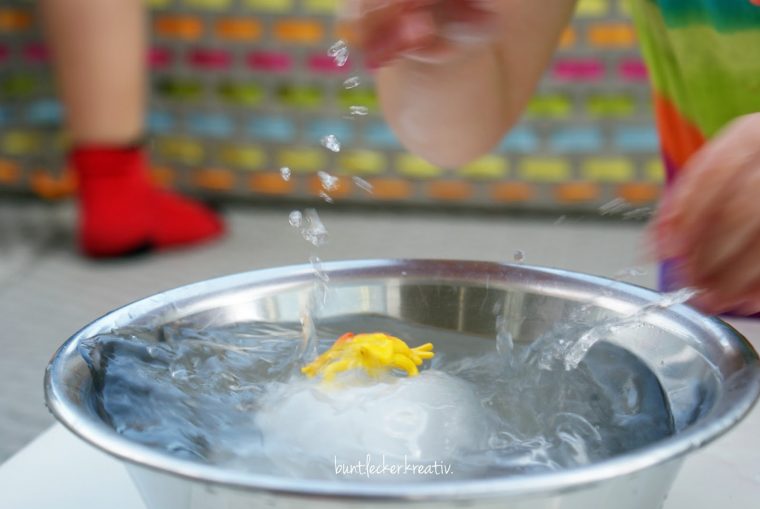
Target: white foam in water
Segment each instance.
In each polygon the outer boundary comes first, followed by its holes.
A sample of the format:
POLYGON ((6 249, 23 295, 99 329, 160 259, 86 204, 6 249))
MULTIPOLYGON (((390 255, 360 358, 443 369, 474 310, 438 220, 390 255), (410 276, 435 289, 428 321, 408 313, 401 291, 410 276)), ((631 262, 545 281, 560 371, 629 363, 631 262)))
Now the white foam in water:
POLYGON ((340 67, 344 66, 347 62, 349 56, 349 52, 347 44, 342 40, 338 40, 328 49, 327 54, 335 61, 336 65, 340 67))
POLYGON ((329 150, 333 152, 340 152, 341 148, 341 144, 335 135, 330 134, 323 137, 320 141, 322 145, 329 150))
POLYGON ((355 185, 366 192, 371 194, 373 191, 373 187, 371 183, 364 179, 355 175, 352 180, 355 185))
POLYGON ((330 465, 336 463, 355 464, 366 459, 368 455, 391 462, 402 462, 406 459, 417 462, 447 461, 464 451, 478 449, 486 433, 488 413, 479 403, 474 390, 468 383, 440 371, 428 370, 413 378, 390 378, 383 382, 369 382, 361 377, 348 375, 349 380, 339 380, 332 384, 318 384, 306 379, 270 387, 255 418, 255 424, 261 430, 264 450, 276 465, 281 462, 283 469, 293 468, 293 458, 282 455, 281 450, 308 450, 308 461, 330 465))
POLYGON ((369 111, 368 107, 363 106, 353 105, 354 106, 350 106, 349 111, 351 115, 358 116, 364 116, 368 115, 369 111))
POLYGON ((343 87, 346 89, 352 89, 357 87, 361 84, 360 80, 358 76, 354 76, 347 78, 343 83, 343 87))
POLYGON ((281 169, 280 167, 280 173, 283 180, 288 181, 290 180, 291 176, 292 173, 290 168, 286 167, 282 167, 281 169))

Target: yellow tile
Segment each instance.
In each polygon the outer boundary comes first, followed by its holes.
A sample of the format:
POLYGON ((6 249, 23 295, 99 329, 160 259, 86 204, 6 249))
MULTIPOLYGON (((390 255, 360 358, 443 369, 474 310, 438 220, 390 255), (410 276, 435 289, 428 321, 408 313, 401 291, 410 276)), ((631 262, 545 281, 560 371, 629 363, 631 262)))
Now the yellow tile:
POLYGON ((460 168, 458 172, 461 176, 476 179, 499 179, 503 178, 507 175, 508 163, 504 157, 493 155, 487 155, 460 168))
POLYGON ((184 0, 184 5, 191 8, 201 9, 208 10, 223 10, 228 9, 231 4, 231 0, 184 0))
POLYGON ((442 172, 441 169, 419 157, 411 154, 400 154, 396 160, 396 166, 398 173, 409 177, 418 178, 434 178, 440 176, 442 172))
POLYGON ((644 164, 644 175, 647 180, 654 182, 663 182, 665 178, 665 170, 662 161, 659 159, 653 159, 644 164))
POLYGON ((586 159, 582 165, 582 174, 583 178, 590 181, 605 182, 624 182, 632 180, 634 176, 634 166, 632 161, 626 158, 616 157, 598 157, 586 159))
POLYGON ((39 135, 35 133, 27 131, 11 131, 6 133, 2 140, 2 145, 0 145, 0 152, 13 156, 24 155, 34 152, 40 149, 41 143, 41 139, 39 135))
POLYGON ((220 148, 220 160, 227 165, 252 170, 262 168, 266 163, 267 158, 266 153, 263 149, 257 146, 243 145, 226 145, 220 148))
POLYGON ((278 13, 284 13, 292 11, 293 7, 293 0, 244 0, 243 5, 249 9, 257 12, 278 13))
POLYGON ((385 156, 380 153, 367 150, 355 150, 341 155, 339 159, 339 169, 350 174, 369 175, 382 173, 386 166, 385 156))
POLYGON ((605 15, 610 9, 610 0, 579 0, 576 10, 576 14, 580 17, 597 17, 605 15))
POLYGON ((168 159, 190 164, 196 164, 203 159, 204 153, 203 147, 198 143, 192 140, 184 138, 172 138, 162 138, 156 141, 156 145, 159 153, 168 159))
POLYGON ((303 4, 306 11, 311 13, 328 14, 332 14, 337 12, 339 4, 339 0, 304 0, 303 4))
POLYGON ((519 169, 520 175, 522 179, 530 181, 547 182, 561 182, 569 179, 571 170, 569 161, 561 158, 543 157, 529 157, 523 159, 520 164, 519 169))
POLYGON ((327 159, 323 150, 315 148, 291 148, 282 150, 278 153, 278 162, 279 166, 284 166, 288 167, 295 172, 316 172, 324 169, 327 163, 327 159))

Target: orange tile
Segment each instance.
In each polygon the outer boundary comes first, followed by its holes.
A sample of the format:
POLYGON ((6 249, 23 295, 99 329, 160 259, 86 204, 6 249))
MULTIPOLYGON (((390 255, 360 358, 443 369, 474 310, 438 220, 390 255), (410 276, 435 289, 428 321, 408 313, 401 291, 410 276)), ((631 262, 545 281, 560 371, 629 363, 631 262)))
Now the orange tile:
POLYGON ((597 184, 588 182, 572 182, 559 185, 555 189, 555 197, 557 201, 565 203, 574 203, 592 201, 598 198, 600 194, 600 189, 597 184))
POLYGON ((18 9, 5 8, 0 10, 0 32, 13 32, 25 30, 31 26, 33 22, 33 18, 30 12, 26 10, 18 9))
POLYGON ((347 42, 349 45, 358 44, 359 38, 351 23, 342 21, 339 20, 336 24, 334 34, 337 39, 341 39, 347 42))
POLYGON ((571 47, 575 44, 577 39, 575 30, 571 27, 568 27, 562 32, 558 46, 561 49, 565 49, 571 47))
POLYGON ((18 182, 20 178, 21 174, 20 168, 15 162, 4 160, 0 160, 0 184, 12 184, 18 182))
POLYGON ((168 167, 157 166, 151 168, 151 178, 154 183, 162 187, 173 187, 176 180, 176 173, 173 169, 168 167))
POLYGON ((531 200, 536 194, 535 189, 532 185, 521 182, 506 182, 493 185, 490 193, 492 200, 502 202, 519 202, 531 200))
POLYGON ((463 181, 450 181, 437 181, 429 183, 427 191, 430 197, 437 200, 448 201, 461 201, 466 200, 474 194, 473 187, 469 182, 463 181))
POLYGON ((413 191, 411 183, 403 179, 385 178, 375 178, 367 181, 372 185, 372 196, 377 199, 382 200, 402 200, 411 196, 413 191))
POLYGON ((293 180, 284 180, 279 172, 264 172, 253 174, 249 180, 249 186, 252 190, 263 194, 276 195, 286 195, 292 192, 295 186, 293 180))
POLYGON ((154 22, 154 29, 156 33, 162 36, 188 40, 193 40, 199 38, 202 34, 204 29, 202 19, 193 16, 181 15, 159 16, 154 22))
POLYGON ((198 186, 207 189, 221 191, 229 190, 235 187, 235 175, 232 171, 224 169, 211 168, 197 171, 194 176, 194 183, 198 186))
POLYGON ((593 45, 601 47, 614 47, 621 48, 633 46, 636 40, 634 29, 630 24, 624 23, 607 23, 592 26, 588 30, 587 34, 588 42, 593 45))
POLYGON ((274 27, 274 32, 277 39, 286 42, 309 44, 320 42, 322 40, 324 33, 323 25, 315 21, 300 19, 290 19, 277 22, 274 27))
POLYGON ((648 203, 656 201, 659 197, 661 193, 661 186, 653 183, 641 182, 631 182, 618 187, 617 191, 617 195, 628 202, 636 204, 643 203, 648 203))
POLYGON ((352 183, 350 178, 338 176, 338 180, 334 189, 328 191, 324 190, 322 183, 318 176, 314 176, 309 179, 308 186, 311 193, 318 196, 323 192, 333 198, 340 198, 349 195, 352 190, 352 183))
POLYGON ((240 18, 224 18, 217 21, 215 28, 216 33, 219 38, 234 41, 252 41, 260 38, 262 31, 261 23, 257 20, 240 18))
POLYGON ((76 184, 71 171, 65 171, 58 175, 51 175, 48 171, 39 169, 31 172, 29 179, 30 187, 33 192, 44 199, 53 200, 65 198, 72 196, 76 189, 76 184))

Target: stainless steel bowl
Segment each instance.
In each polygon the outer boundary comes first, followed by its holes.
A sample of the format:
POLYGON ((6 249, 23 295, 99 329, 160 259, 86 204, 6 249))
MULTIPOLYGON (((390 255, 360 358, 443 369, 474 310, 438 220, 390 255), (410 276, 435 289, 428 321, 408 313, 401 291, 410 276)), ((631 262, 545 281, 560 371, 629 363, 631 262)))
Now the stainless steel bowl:
MULTIPOLYGON (((518 509, 612 507, 618 509, 660 507, 685 456, 723 434, 747 414, 760 393, 760 361, 749 343, 730 326, 684 305, 655 309, 644 316, 645 326, 618 330, 611 341, 634 355, 656 374, 670 406, 677 432, 673 436, 643 448, 584 467, 534 475, 470 480, 376 484, 358 481, 313 481, 247 473, 185 460, 133 442, 116 433, 98 415, 92 402, 92 383, 89 371, 76 349, 81 340, 128 325, 158 329, 176 321, 198 327, 256 321, 295 321, 312 290, 315 276, 311 266, 296 266, 249 272, 193 284, 152 296, 111 312, 82 329, 59 348, 47 369, 45 383, 47 405, 58 420, 83 440, 125 462, 149 509, 354 507, 406 504, 422 507, 497 507, 518 509)), ((516 342, 530 342, 584 308, 600 318, 628 314, 659 299, 658 293, 628 284, 556 269, 466 261, 416 260, 374 260, 327 263, 323 268, 330 281, 328 297, 319 315, 324 318, 357 313, 373 313, 449 330, 496 337, 493 305, 501 302, 509 319, 510 331, 516 342)))

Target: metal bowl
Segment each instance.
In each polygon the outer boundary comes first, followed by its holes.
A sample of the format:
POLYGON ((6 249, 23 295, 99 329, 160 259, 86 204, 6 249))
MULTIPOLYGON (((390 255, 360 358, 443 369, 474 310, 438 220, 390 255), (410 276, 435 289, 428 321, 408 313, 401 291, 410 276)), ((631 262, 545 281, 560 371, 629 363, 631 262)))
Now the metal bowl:
MULTIPOLYGON (((94 410, 91 374, 77 350, 80 341, 98 334, 129 326, 156 329, 175 322, 198 327, 256 321, 295 321, 312 292, 315 276, 312 266, 296 266, 249 272, 193 284, 152 296, 111 312, 82 329, 60 348, 47 368, 45 383, 47 405, 56 418, 75 434, 101 450, 125 461, 149 509, 184 509, 270 507, 366 507, 404 503, 421 507, 507 507, 512 509, 614 507, 618 509, 660 507, 685 456, 725 433, 748 413, 760 393, 760 361, 749 343, 730 326, 684 305, 653 309, 643 317, 644 326, 620 329, 610 341, 633 355, 656 375, 672 412, 676 434, 653 444, 585 467, 528 475, 471 480, 402 482, 318 481, 253 474, 190 461, 132 442, 114 431, 94 410)), ((494 304, 502 303, 515 342, 530 342, 582 310, 603 318, 631 313, 661 297, 657 292, 612 280, 555 269, 470 261, 415 260, 373 260, 326 263, 322 268, 329 277, 329 295, 319 317, 326 318, 367 312, 448 330, 495 338, 494 304)))

